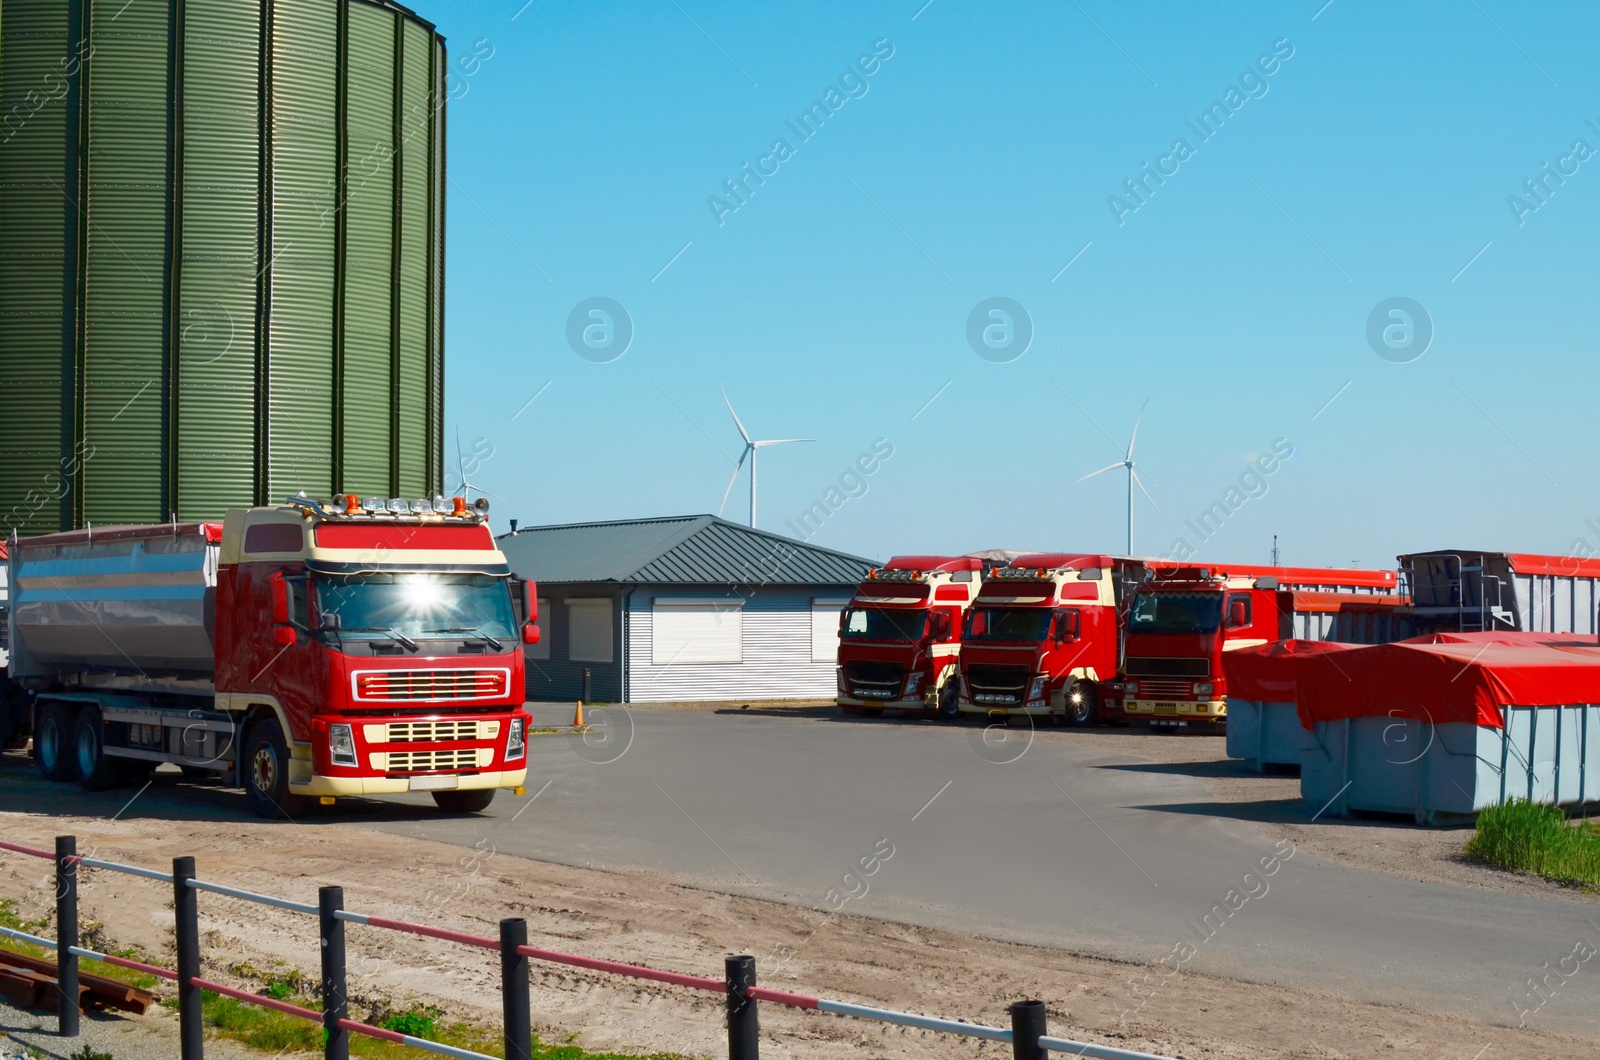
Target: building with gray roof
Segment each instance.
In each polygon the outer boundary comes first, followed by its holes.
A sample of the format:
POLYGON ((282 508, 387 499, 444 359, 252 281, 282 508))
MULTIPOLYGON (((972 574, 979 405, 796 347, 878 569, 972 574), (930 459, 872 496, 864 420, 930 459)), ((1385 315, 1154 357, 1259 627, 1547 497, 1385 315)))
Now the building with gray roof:
POLYGON ((527 693, 530 700, 590 699, 601 702, 831 698, 835 695, 838 616, 867 572, 879 563, 706 515, 521 528, 498 539, 516 577, 537 581, 541 644, 528 648, 527 693))

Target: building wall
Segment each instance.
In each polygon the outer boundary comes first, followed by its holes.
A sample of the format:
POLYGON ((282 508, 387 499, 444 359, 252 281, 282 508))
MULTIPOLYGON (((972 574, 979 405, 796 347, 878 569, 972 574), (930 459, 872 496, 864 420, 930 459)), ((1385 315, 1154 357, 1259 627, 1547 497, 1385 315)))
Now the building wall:
POLYGON ((687 598, 736 599, 718 587, 655 587, 634 590, 627 614, 627 698, 630 702, 795 698, 832 698, 836 692, 835 660, 812 661, 812 600, 819 598, 837 602, 849 599, 855 586, 826 586, 761 589, 746 597, 742 606, 742 661, 737 663, 654 663, 654 603, 657 596, 679 601, 687 598))
POLYGON ((621 592, 613 585, 541 585, 538 590, 541 643, 536 650, 525 649, 527 699, 534 701, 578 700, 583 696, 583 670, 590 670, 590 700, 594 702, 622 702, 622 662, 625 650, 621 617, 621 592), (612 603, 612 662, 571 660, 572 637, 570 600, 606 598, 612 603))

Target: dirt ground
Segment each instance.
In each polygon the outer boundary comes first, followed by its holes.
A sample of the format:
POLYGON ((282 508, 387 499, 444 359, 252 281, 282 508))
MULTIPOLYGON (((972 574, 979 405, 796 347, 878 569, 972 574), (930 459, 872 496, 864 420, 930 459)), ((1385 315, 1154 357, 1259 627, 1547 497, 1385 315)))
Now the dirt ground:
MULTIPOLYGON (((1494 1023, 1457 1019, 1184 971, 1165 982, 1153 974, 1140 1003, 1132 985, 1146 969, 1071 953, 847 916, 818 920, 793 907, 688 887, 651 872, 597 872, 337 826, 86 819, 0 813, 0 835, 47 848, 55 834, 76 833, 81 851, 146 867, 165 867, 178 854, 195 854, 203 879, 313 903, 320 883, 342 884, 348 909, 495 936, 500 916, 525 916, 534 945, 716 977, 730 947, 756 947, 764 985, 1004 1027, 1006 1000, 1036 997, 1048 1002, 1052 1034, 1185 1058, 1486 1057, 1593 1058, 1596 1042, 1504 1027, 1505 1013, 1485 1013, 1494 1023)), ((1109 731, 1071 735, 1208 779, 1220 802, 1238 804, 1240 816, 1272 822, 1304 850, 1361 866, 1456 885, 1543 892, 1551 885, 1484 870, 1457 857, 1466 832, 1374 823, 1335 829, 1296 827, 1298 779, 1240 774, 1221 759, 1220 739, 1109 731)), ((726 1055, 718 996, 536 962, 532 1011, 546 1041, 573 1035, 587 1048, 708 1057, 726 1055)), ((432 1002, 453 1018, 497 1021, 499 965, 493 953, 354 925, 348 930, 352 994, 360 1014, 432 1002)), ((318 974, 315 920, 218 895, 201 896, 206 974, 257 987, 263 975, 318 974)), ((761 1008, 767 1055, 808 1059, 1009 1056, 1009 1047, 769 1005, 761 1008)), ((171 894, 162 883, 85 869, 82 917, 95 926, 97 945, 132 946, 171 964, 171 894)), ((21 896, 22 915, 46 913, 53 894, 48 863, 0 855, 0 896, 21 896)))

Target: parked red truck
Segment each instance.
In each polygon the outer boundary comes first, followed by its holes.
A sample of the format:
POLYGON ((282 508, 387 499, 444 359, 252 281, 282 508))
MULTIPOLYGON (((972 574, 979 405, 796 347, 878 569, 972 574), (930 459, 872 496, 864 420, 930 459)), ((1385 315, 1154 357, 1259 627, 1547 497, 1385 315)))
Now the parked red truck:
POLYGON ((11 540, 11 678, 28 692, 37 764, 46 777, 95 789, 136 780, 164 762, 243 786, 253 810, 264 817, 290 816, 317 799, 425 792, 446 812, 482 811, 501 787, 521 792, 527 769, 523 644, 538 642, 531 583, 524 604, 529 623, 519 630, 508 583, 510 571, 485 522, 486 502, 342 497, 323 504, 300 495, 282 506, 229 511, 223 521, 99 528, 11 540))
POLYGON ((930 715, 956 717, 963 618, 984 582, 984 562, 974 557, 906 556, 892 558, 884 567, 870 571, 841 615, 838 660, 838 704, 844 711, 878 716, 886 709, 915 710, 930 715))
POLYGON ((1220 564, 1214 567, 1180 566, 1148 572, 1134 594, 1128 614, 1124 663, 1124 710, 1130 718, 1146 718, 1157 728, 1215 725, 1226 718, 1225 652, 1284 639, 1323 640, 1332 637, 1335 619, 1344 607, 1393 607, 1403 603, 1394 570, 1329 569, 1220 564))
POLYGON ((960 711, 969 715, 1002 717, 1017 714, 1048 717, 1054 722, 1085 726, 1094 721, 1118 671, 1120 656, 1119 604, 1125 584, 1146 566, 1146 562, 1100 554, 1026 554, 991 572, 968 614, 962 644, 960 711))

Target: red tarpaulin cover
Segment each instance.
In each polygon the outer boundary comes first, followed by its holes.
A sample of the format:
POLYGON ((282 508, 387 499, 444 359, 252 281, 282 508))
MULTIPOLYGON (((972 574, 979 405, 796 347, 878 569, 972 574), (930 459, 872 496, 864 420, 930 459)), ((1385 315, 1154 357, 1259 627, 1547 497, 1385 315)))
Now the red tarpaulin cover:
POLYGON ((1230 696, 1285 702, 1292 696, 1303 728, 1312 729, 1316 722, 1367 716, 1410 718, 1438 723, 1461 722, 1500 728, 1502 706, 1538 707, 1600 702, 1600 646, 1592 636, 1565 634, 1498 632, 1436 634, 1391 644, 1371 646, 1326 645, 1294 641, 1237 651, 1224 657, 1230 696))

